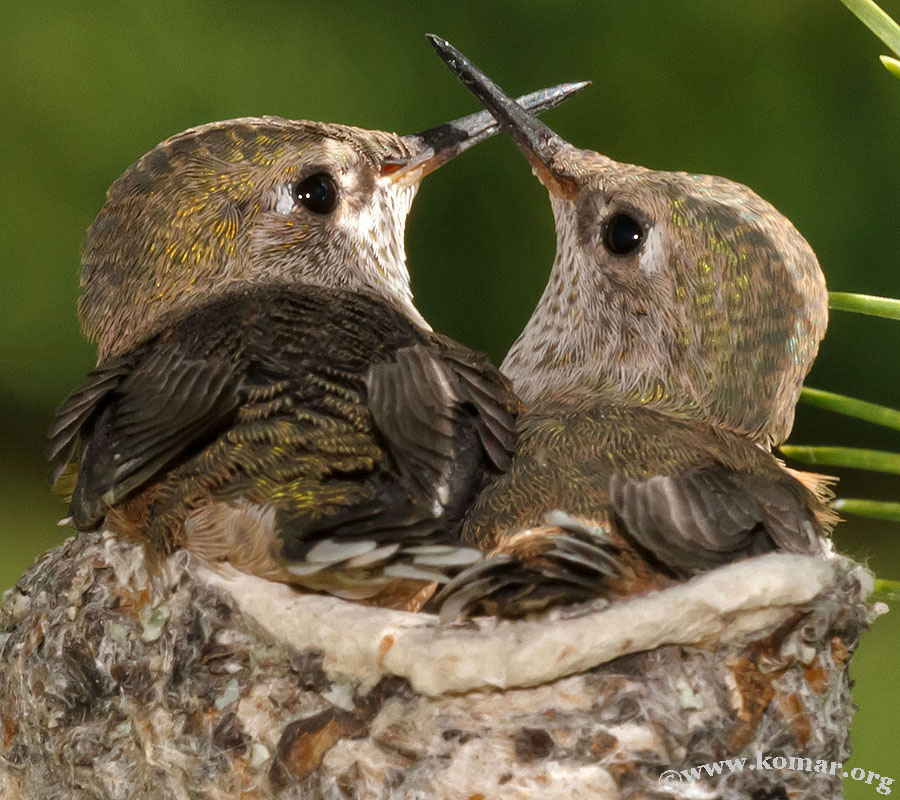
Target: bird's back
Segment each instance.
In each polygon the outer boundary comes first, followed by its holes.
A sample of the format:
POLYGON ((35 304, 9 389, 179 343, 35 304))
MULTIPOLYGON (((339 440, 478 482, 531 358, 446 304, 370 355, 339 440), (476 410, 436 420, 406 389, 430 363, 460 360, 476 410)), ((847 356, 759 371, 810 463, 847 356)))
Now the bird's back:
POLYGON ((454 581, 441 598, 454 613, 495 613, 513 617, 554 604, 603 597, 629 596, 734 560, 775 549, 804 553, 822 553, 825 534, 834 521, 824 480, 787 470, 774 456, 745 437, 707 423, 633 404, 593 400, 580 403, 539 402, 520 417, 520 436, 510 469, 480 495, 465 521, 464 539, 492 553, 491 558, 454 581))
MULTIPOLYGON (((283 577, 285 564, 300 582, 313 583, 334 564, 355 560, 364 571, 398 560, 405 547, 438 547, 436 553, 421 553, 420 563, 455 549, 460 520, 488 473, 505 465, 512 442, 515 401, 505 381, 485 358, 423 329, 384 301, 361 293, 314 287, 268 286, 233 290, 160 327, 162 331, 129 353, 98 368, 59 410, 53 446, 57 465, 73 459, 79 465, 71 511, 78 527, 89 528, 104 520, 115 529, 152 540, 164 553, 183 544, 211 559, 227 558, 252 572, 283 577)), ((429 564, 419 563, 422 580, 429 564)))

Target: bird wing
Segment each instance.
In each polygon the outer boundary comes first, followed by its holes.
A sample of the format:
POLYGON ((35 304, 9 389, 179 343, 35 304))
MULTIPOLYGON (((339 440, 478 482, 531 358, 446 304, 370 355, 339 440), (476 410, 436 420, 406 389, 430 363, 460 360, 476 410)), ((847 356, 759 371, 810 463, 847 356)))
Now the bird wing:
POLYGON ((476 442, 497 471, 508 467, 515 442, 515 399, 505 380, 484 356, 460 349, 449 351, 425 345, 415 345, 398 350, 393 360, 371 366, 367 378, 368 405, 375 423, 401 473, 433 509, 444 509, 458 500, 461 493, 466 495, 466 505, 473 492, 471 472, 479 468, 485 457, 471 451, 476 442))
POLYGON ((113 365, 96 370, 60 407, 52 431, 51 456, 56 476, 77 453, 79 463, 78 476, 70 508, 78 527, 90 527, 100 520, 105 506, 111 506, 145 483, 185 451, 195 447, 228 422, 239 403, 240 382, 227 360, 190 358, 175 343, 153 347, 131 361, 121 359, 113 365))
POLYGON ((547 514, 545 525, 503 534, 488 557, 454 577, 430 603, 447 620, 484 614, 516 618, 554 606, 641 593, 665 585, 664 573, 687 575, 775 548, 806 554, 821 552, 821 526, 817 521, 806 489, 786 473, 780 476, 730 470, 721 466, 691 469, 676 475, 637 480, 618 472, 612 475, 609 491, 610 507, 594 509, 599 519, 611 508, 617 517, 597 528, 559 511, 547 514))
POLYGON ((744 437, 707 424, 640 407, 602 404, 584 411, 529 410, 520 422, 522 433, 511 469, 483 492, 467 520, 466 539, 492 548, 485 560, 456 577, 434 601, 449 618, 481 613, 514 616, 591 597, 608 598, 644 593, 667 582, 771 549, 813 554, 823 552, 826 533, 833 519, 820 481, 804 485, 772 456, 744 437), (592 535, 570 523, 545 524, 546 516, 555 512, 597 528, 592 535))
POLYGON ((720 465, 685 470, 676 475, 658 475, 642 480, 630 478, 620 472, 612 475, 609 489, 610 503, 624 525, 624 532, 660 563, 678 574, 690 574, 739 558, 777 548, 799 553, 820 553, 822 529, 813 510, 809 491, 791 476, 777 468, 771 472, 737 471, 720 465))
POLYGON ((509 468, 517 439, 517 420, 519 404, 510 384, 485 354, 457 347, 444 352, 443 357, 450 366, 457 380, 460 400, 476 411, 476 427, 482 447, 496 470, 502 472, 509 468))
MULTIPOLYGON (((96 526, 108 508, 157 481, 160 489, 147 497, 149 538, 177 547, 188 534, 184 524, 192 509, 213 501, 241 516, 250 505, 265 519, 270 553, 301 582, 326 581, 326 574, 351 569, 354 581, 367 582, 370 572, 417 580, 436 579, 442 570, 472 563, 478 551, 460 547, 457 530, 464 512, 482 485, 486 469, 504 467, 513 448, 516 401, 505 381, 486 359, 420 330, 384 304, 352 293, 286 290, 277 287, 221 298, 197 310, 105 372, 94 374, 61 408, 52 446, 55 463, 77 460, 79 471, 71 508, 78 527, 96 526)), ((124 514, 143 514, 139 505, 124 514)))
POLYGON ((68 465, 76 458, 80 440, 90 422, 111 393, 131 371, 131 367, 124 358, 115 360, 90 372, 86 378, 57 409, 53 424, 48 434, 49 442, 47 457, 50 467, 50 483, 56 485, 68 465))
MULTIPOLYGON (((483 483, 486 469, 507 465, 514 444, 517 403, 505 380, 485 357, 449 346, 443 339, 425 339, 413 331, 402 346, 383 352, 363 370, 305 358, 291 380, 295 385, 291 412, 264 442, 245 419, 246 408, 229 436, 244 443, 241 468, 251 484, 261 477, 280 475, 276 495, 267 500, 276 506, 280 561, 296 583, 348 597, 370 596, 393 579, 443 583, 449 574, 479 559, 479 551, 462 545, 457 534, 461 519, 483 483)), ((347 319, 328 344, 331 354, 337 349, 367 354, 374 349, 361 319, 347 319)))

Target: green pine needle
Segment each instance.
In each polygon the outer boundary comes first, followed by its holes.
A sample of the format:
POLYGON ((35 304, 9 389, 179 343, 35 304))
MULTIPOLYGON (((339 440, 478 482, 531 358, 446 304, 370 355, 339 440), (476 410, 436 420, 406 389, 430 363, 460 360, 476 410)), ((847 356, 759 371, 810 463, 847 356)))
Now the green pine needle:
POLYGON ((800 398, 805 404, 818 407, 848 416, 864 420, 879 425, 900 430, 900 410, 894 409, 843 395, 809 387, 803 387, 800 398))
POLYGON ((829 297, 829 305, 831 309, 847 311, 893 319, 900 320, 900 300, 897 299, 842 292, 830 292, 829 297))
POLYGON ((893 75, 898 78, 900 78, 900 60, 885 55, 879 56, 879 57, 879 58, 884 67, 893 75))
POLYGON ((837 500, 832 504, 835 510, 853 515, 886 520, 900 522, 900 503, 894 502, 884 502, 860 499, 853 499, 847 498, 837 500))
POLYGON ((787 457, 804 463, 828 466, 857 468, 873 471, 900 474, 900 453, 834 446, 818 446, 782 445, 781 452, 787 457))
POLYGON ((872 0, 842 0, 843 4, 853 13, 887 46, 897 55, 900 56, 900 26, 872 0))

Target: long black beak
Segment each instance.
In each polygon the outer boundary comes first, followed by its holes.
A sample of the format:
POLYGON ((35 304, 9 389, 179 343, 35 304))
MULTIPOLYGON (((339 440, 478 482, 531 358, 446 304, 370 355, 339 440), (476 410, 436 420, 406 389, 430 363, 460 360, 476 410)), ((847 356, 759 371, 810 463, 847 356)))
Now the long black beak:
MULTIPOLYGON (((389 176, 393 182, 404 184, 417 183, 428 174, 471 147, 498 132, 500 128, 491 111, 481 111, 418 133, 401 137, 413 154, 409 159, 387 161, 382 171, 389 176)), ((553 108, 589 85, 588 81, 561 84, 522 96, 515 101, 505 98, 527 118, 524 108, 536 114, 553 108)))
POLYGON ((574 178, 554 166, 555 159, 564 149, 573 149, 571 145, 520 105, 512 100, 487 76, 457 49, 444 39, 432 34, 426 35, 442 59, 461 81, 488 110, 521 150, 549 191, 567 197, 572 197, 577 190, 577 184, 574 178))

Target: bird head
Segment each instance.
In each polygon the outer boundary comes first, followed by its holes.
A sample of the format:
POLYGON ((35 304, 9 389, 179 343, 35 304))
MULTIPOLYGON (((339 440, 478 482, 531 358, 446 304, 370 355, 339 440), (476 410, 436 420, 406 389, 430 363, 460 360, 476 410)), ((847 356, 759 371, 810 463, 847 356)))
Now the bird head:
POLYGON ((448 65, 494 116, 518 146, 549 193, 557 227, 557 251, 548 284, 531 318, 501 366, 526 404, 564 394, 573 398, 601 395, 617 401, 643 403, 702 418, 749 436, 765 446, 779 443, 789 435, 802 382, 811 367, 827 324, 827 294, 824 278, 813 250, 788 219, 747 187, 721 177, 654 170, 617 162, 599 153, 575 147, 511 101, 491 80, 446 41, 432 37, 432 43, 448 65))
MULTIPOLYGON (((311 284, 373 293, 397 307, 425 329, 429 327, 414 306, 405 256, 404 231, 412 200, 423 177, 498 129, 488 111, 479 113, 409 136, 342 125, 268 117, 227 120, 189 129, 162 142, 125 171, 110 187, 105 205, 87 232, 83 253, 79 313, 85 335, 97 342, 99 361, 121 353, 153 334, 165 316, 183 311, 222 292, 263 283, 311 284)), ((523 97, 521 102, 537 111, 552 107, 586 84, 566 84, 523 97)))

